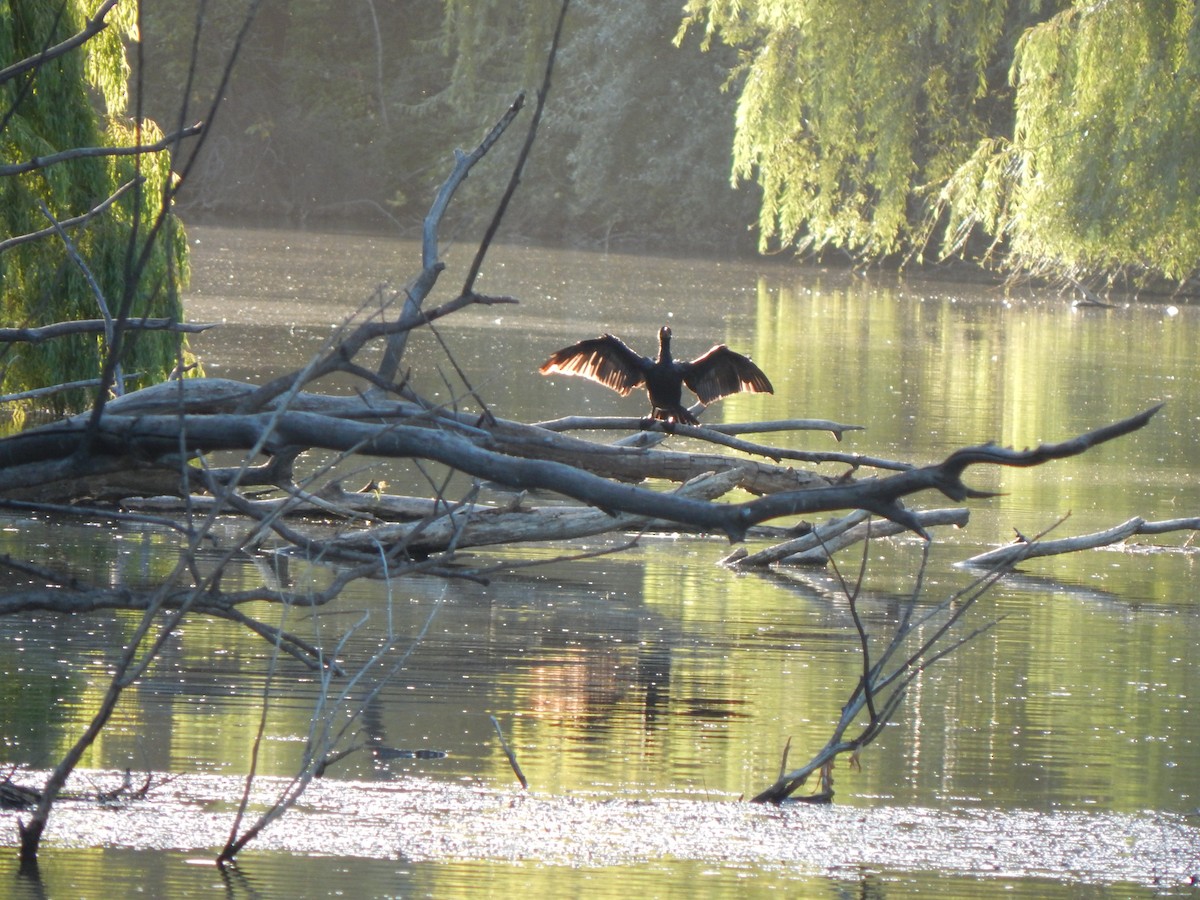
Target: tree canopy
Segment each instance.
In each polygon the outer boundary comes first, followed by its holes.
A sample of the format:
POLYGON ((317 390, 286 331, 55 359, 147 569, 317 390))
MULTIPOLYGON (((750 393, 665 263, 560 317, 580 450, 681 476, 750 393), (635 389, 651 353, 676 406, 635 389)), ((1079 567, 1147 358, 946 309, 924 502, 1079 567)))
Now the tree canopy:
MULTIPOLYGON (((179 288, 186 277, 186 241, 176 220, 160 215, 171 178, 168 152, 126 154, 119 149, 155 144, 164 136, 153 122, 128 118, 130 68, 123 44, 136 36, 135 6, 108 3, 100 14, 85 0, 49 3, 32 0, 0 2, 0 69, 8 70, 0 81, 0 233, 0 303, 5 324, 32 327, 79 319, 121 320, 146 316, 180 318, 179 288), (87 31, 92 35, 71 49, 54 49, 87 31), (22 69, 17 64, 44 54, 47 58, 22 69)), ((5 390, 97 378, 104 358, 123 337, 110 327, 102 338, 85 332, 42 343, 6 344, 0 364, 5 390)), ((140 374, 140 385, 158 382, 175 366, 179 339, 165 332, 127 337, 121 356, 127 371, 140 374)), ((61 409, 86 402, 82 391, 57 394, 52 402, 61 409)))
MULTIPOLYGON (((760 248, 844 252, 858 259, 921 260, 959 255, 1077 277, 1126 271, 1184 281, 1200 264, 1200 166, 1196 166, 1197 14, 1193 3, 1117 0, 1096 4, 1073 0, 689 0, 683 12, 653 5, 617 8, 600 0, 575 0, 567 16, 553 101, 527 174, 540 188, 524 194, 505 220, 509 234, 601 246, 738 247, 756 218, 760 248)), ((339 8, 279 2, 263 4, 207 145, 180 198, 186 214, 255 215, 272 223, 372 219, 415 229, 434 183, 442 150, 478 133, 499 105, 534 82, 553 17, 552 4, 443 3, 427 7, 366 1, 339 8)), ((244 3, 213 4, 205 13, 199 61, 189 68, 194 7, 180 0, 148 5, 140 29, 147 111, 162 122, 177 115, 181 98, 207 96, 221 74, 212 57, 238 29, 244 3)), ((118 60, 115 26, 99 59, 118 60)), ((481 178, 463 187, 467 198, 488 186, 481 178)), ((505 147, 484 166, 508 164, 505 147)))
POLYGON ((698 30, 706 47, 720 39, 743 53, 733 81, 739 89, 733 177, 756 180, 765 192, 759 218, 761 245, 839 248, 865 257, 964 251, 972 238, 982 238, 1022 267, 1079 275, 1130 267, 1175 279, 1188 278, 1200 264, 1200 170, 1195 141, 1198 91, 1197 52, 1200 30, 1194 3, 1133 0, 1092 3, 1043 0, 911 0, 889 3, 818 0, 690 0, 679 37, 698 30))
MULTIPOLYGON (((183 216, 214 215, 279 223, 356 221, 415 230, 425 212, 424 201, 437 188, 446 149, 467 144, 486 129, 497 111, 539 81, 558 5, 546 3, 447 2, 436 4, 262 4, 203 154, 179 197, 183 216)), ((505 233, 588 246, 754 248, 747 227, 753 220, 757 194, 728 184, 734 98, 720 89, 737 54, 726 46, 704 54, 696 44, 675 49, 670 42, 679 25, 679 9, 655 4, 614 5, 600 0, 574 0, 567 15, 552 96, 526 176, 539 189, 523 193, 506 217, 505 233)), ((146 84, 148 110, 162 122, 175 114, 187 75, 189 30, 178 26, 194 17, 194 3, 164 0, 146 6, 143 33, 148 70, 157 76, 146 84)), ((238 27, 233 3, 211 4, 204 29, 211 36, 202 52, 212 55, 238 27)), ((195 99, 207 95, 216 63, 205 55, 189 86, 195 99)), ((475 194, 494 187, 486 178, 472 178, 462 189, 469 209, 475 194)), ((503 171, 515 150, 501 146, 482 166, 503 171)))
MULTIPOLYGON (((995 157, 1022 174, 1011 184, 1011 208, 990 230, 1011 236, 1013 253, 1024 263, 1087 271, 1136 266, 1182 281, 1200 267, 1200 147, 1195 138, 1200 131, 1200 19, 1195 2, 1120 2, 1075 5, 1021 37, 1013 75, 1017 85, 1015 133, 1011 150, 1001 147, 995 157)), ((972 190, 950 200, 964 216, 974 215, 972 190)))

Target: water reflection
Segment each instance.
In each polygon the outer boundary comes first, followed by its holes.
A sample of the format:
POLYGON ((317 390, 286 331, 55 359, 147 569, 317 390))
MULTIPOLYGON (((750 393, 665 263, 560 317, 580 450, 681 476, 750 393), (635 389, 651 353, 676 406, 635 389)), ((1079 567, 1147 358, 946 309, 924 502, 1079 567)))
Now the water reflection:
MULTIPOLYGON (((535 374, 544 353, 594 330, 649 335, 670 319, 683 355, 719 339, 749 351, 777 385, 776 395, 729 397, 705 415, 728 420, 814 416, 868 425, 838 448, 925 462, 964 444, 994 439, 1021 445, 1063 438, 1166 398, 1172 401, 1148 431, 1044 469, 971 472, 969 483, 1005 495, 973 506, 970 528, 938 537, 920 604, 936 603, 971 580, 952 563, 1021 531, 1035 532, 1069 510, 1068 534, 1106 527, 1132 515, 1161 518, 1194 513, 1199 499, 1194 461, 1197 311, 1167 317, 1152 304, 1082 312, 1053 297, 1006 299, 989 290, 743 264, 500 249, 481 287, 523 297, 516 309, 468 311, 442 328, 457 361, 499 415, 534 421, 575 412, 629 414, 627 403, 599 386, 535 374)), ((359 752, 333 767, 331 776, 383 785, 409 775, 504 792, 515 781, 488 718, 496 715, 536 791, 559 798, 587 792, 655 799, 687 792, 722 800, 757 792, 773 779, 789 737, 792 762, 817 751, 857 680, 861 664, 844 594, 830 573, 733 574, 714 565, 729 548, 717 540, 646 538, 631 552, 498 576, 487 585, 418 577, 358 586, 331 608, 291 619, 287 627, 330 646, 365 613, 367 618, 338 653, 351 666, 398 636, 398 646, 432 625, 395 680, 370 702, 356 741, 447 752, 443 759, 381 759, 359 752)), ((838 771, 838 802, 843 806, 999 810, 1190 811, 1200 804, 1194 757, 1200 670, 1189 650, 1200 639, 1193 553, 1113 550, 1040 561, 996 591, 977 617, 1003 621, 915 682, 897 723, 864 755, 862 772, 838 771)), ((358 238, 199 229, 191 317, 235 323, 192 341, 212 374, 259 380, 303 363, 385 275, 411 270, 412 246, 358 238)), ((246 770, 272 658, 271 646, 226 623, 196 618, 171 640, 159 664, 131 691, 85 766, 237 774, 246 770)), ((0 739, 6 763, 46 767, 68 746, 95 705, 132 616, 0 618, 0 739)), ((13 518, 0 533, 0 552, 41 559, 114 585, 147 583, 173 565, 177 537, 166 531, 13 518)), ((605 873, 453 863, 436 870, 365 866, 375 892, 423 892, 493 877, 514 888, 554 881, 557 892, 591 888, 605 873)), ((269 684, 273 694, 262 771, 284 776, 296 766, 322 685, 298 663, 284 659, 269 684)), ((920 544, 905 538, 873 548, 862 608, 870 632, 881 640, 910 599, 920 544)), ((417 386, 440 400, 467 404, 436 341, 422 335, 410 345, 417 386)), ((644 887, 665 872, 699 878, 718 896, 740 885, 742 872, 699 864, 657 864, 637 870, 644 887)), ((229 572, 226 587, 305 582, 307 569, 249 558, 229 572)), ((881 882, 800 877, 810 895, 931 887, 921 876, 891 874, 881 882)), ((359 476, 422 486, 430 475, 393 462, 359 476)), ((1002 884, 1009 896, 1066 896, 1065 887, 1023 879, 1002 884)), ((763 858, 746 864, 758 884, 798 884, 763 858)), ((797 446, 833 449, 828 434, 789 435, 797 446)), ((545 559, 555 551, 522 547, 521 555, 545 559)))

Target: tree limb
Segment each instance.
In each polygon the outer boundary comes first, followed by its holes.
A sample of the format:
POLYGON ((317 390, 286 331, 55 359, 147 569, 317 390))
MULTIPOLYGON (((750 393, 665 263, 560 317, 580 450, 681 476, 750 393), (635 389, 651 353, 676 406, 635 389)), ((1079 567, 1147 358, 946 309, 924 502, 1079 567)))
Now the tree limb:
POLYGON ((107 209, 120 197, 135 186, 137 179, 132 179, 123 184, 107 198, 85 213, 63 220, 40 230, 8 238, 0 242, 0 253, 22 244, 42 239, 57 233, 60 228, 66 229, 85 224, 93 218, 107 209))
POLYGON ((991 568, 998 565, 1015 565, 1018 561, 1096 548, 1118 543, 1138 534, 1161 534, 1178 530, 1200 530, 1200 518, 1186 518, 1149 522, 1138 516, 1114 527, 1098 532, 1050 541, 1039 541, 1033 544, 1021 536, 1013 543, 972 557, 962 562, 962 566, 991 568))
POLYGON ((38 54, 12 64, 0 70, 0 85, 25 72, 36 69, 47 62, 64 55, 82 45, 109 26, 105 18, 119 0, 104 0, 92 16, 85 23, 83 30, 58 44, 48 47, 38 54))
POLYGON ((25 162, 0 166, 0 177, 7 177, 44 169, 58 163, 74 159, 85 158, 140 155, 159 152, 170 149, 182 139, 195 136, 203 132, 204 127, 203 123, 196 123, 165 136, 160 140, 150 144, 115 147, 78 147, 43 156, 35 157, 25 162))
MULTIPOLYGON (((59 322, 43 326, 22 328, 0 328, 0 343, 11 343, 26 342, 35 344, 66 335, 89 333, 104 333, 106 325, 104 319, 90 319, 59 322)), ((183 323, 169 318, 145 318, 127 321, 126 328, 136 330, 160 330, 178 333, 200 333, 216 327, 217 323, 183 323)))
MULTIPOLYGON (((176 453, 182 444, 191 453, 262 448, 267 454, 297 447, 314 447, 384 457, 414 457, 439 462, 471 475, 518 489, 549 489, 612 512, 625 512, 678 522, 727 535, 732 540, 742 540, 749 527, 775 518, 842 509, 865 509, 930 538, 917 517, 900 503, 904 496, 935 489, 954 500, 993 496, 967 487, 960 478, 969 465, 1030 466, 1078 454, 1101 443, 1144 427, 1160 406, 1058 444, 1042 445, 1032 450, 1014 451, 988 445, 955 451, 945 462, 883 477, 782 492, 738 504, 713 504, 664 494, 631 485, 615 484, 562 462, 512 456, 513 442, 501 453, 485 431, 480 437, 425 428, 360 422, 308 412, 286 411, 245 415, 103 416, 97 425, 92 455, 77 455, 86 445, 77 421, 31 430, 0 441, 0 492, 28 486, 44 466, 54 466, 55 477, 85 473, 96 461, 116 456, 151 459, 176 453)), ((530 452, 538 447, 537 429, 528 430, 530 452)))

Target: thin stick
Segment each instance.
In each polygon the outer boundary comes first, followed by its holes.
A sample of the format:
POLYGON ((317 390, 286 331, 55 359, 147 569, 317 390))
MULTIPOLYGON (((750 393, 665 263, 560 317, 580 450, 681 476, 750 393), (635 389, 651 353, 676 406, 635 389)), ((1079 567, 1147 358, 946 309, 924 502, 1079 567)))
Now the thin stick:
POLYGON ((510 748, 505 738, 499 722, 494 715, 488 715, 499 738, 503 750, 516 777, 524 790, 528 790, 528 782, 519 765, 514 753, 510 748))

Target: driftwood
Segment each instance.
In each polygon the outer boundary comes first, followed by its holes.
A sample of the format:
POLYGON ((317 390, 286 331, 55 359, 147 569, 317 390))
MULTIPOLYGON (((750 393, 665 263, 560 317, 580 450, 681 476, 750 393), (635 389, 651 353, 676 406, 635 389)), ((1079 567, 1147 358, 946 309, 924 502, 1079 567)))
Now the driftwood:
MULTIPOLYGON (((790 565, 825 565, 834 553, 861 541, 903 533, 906 528, 894 522, 868 522, 870 514, 862 509, 813 529, 807 533, 754 553, 749 553, 740 548, 721 561, 723 565, 739 569, 747 569, 779 563, 790 565)), ((962 528, 969 522, 969 509, 953 508, 913 512, 914 517, 923 528, 949 525, 962 528)))
MULTIPOLYGON (((357 549, 366 553, 379 546, 403 545, 412 556, 448 549, 452 544, 458 548, 532 541, 561 541, 616 531, 639 531, 665 524, 652 517, 620 513, 614 514, 592 507, 558 506, 535 509, 507 508, 476 508, 473 504, 465 503, 436 517, 408 525, 389 525, 352 533, 328 543, 336 549, 357 549)), ((680 487, 674 496, 710 500, 724 495, 735 486, 740 476, 740 470, 732 469, 719 474, 701 475, 680 487)))
POLYGON ((1020 535, 1014 543, 975 556, 963 561, 962 566, 989 568, 1012 565, 1024 560, 1097 548, 1119 543, 1135 535, 1151 535, 1183 530, 1200 530, 1200 518, 1186 518, 1149 522, 1138 516, 1104 531, 1062 539, 1032 542, 1020 535))

